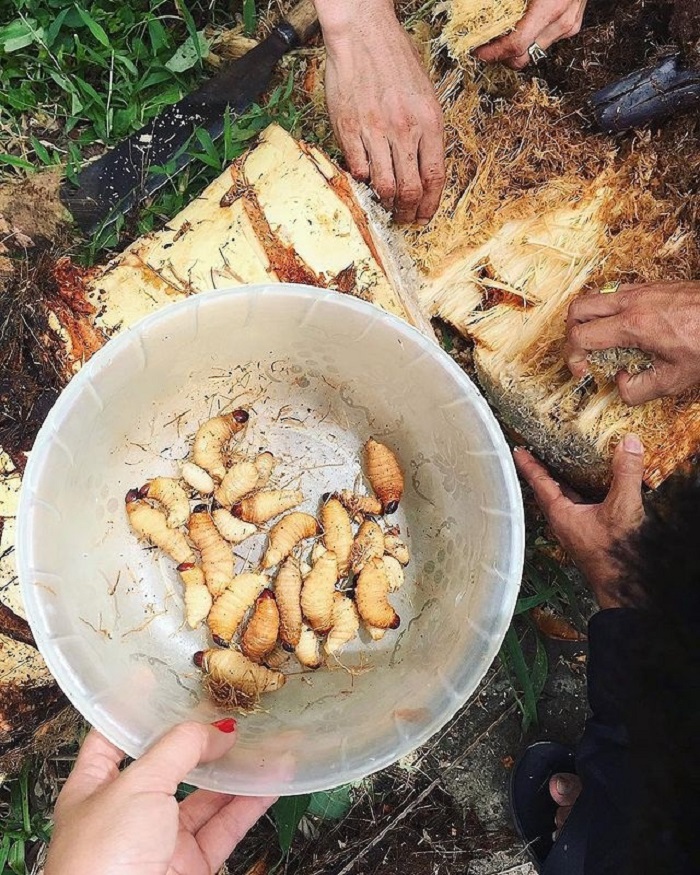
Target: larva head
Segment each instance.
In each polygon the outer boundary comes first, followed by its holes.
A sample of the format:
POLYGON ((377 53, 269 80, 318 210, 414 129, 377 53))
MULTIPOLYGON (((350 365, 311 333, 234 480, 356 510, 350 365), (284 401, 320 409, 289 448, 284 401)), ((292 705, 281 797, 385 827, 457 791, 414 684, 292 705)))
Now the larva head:
POLYGON ((208 511, 207 505, 203 504, 199 504, 193 508, 192 513, 204 513, 208 511))
POLYGON ((198 668, 203 668, 204 663, 205 651, 197 651, 193 656, 193 661, 194 665, 198 668))
POLYGON ((140 498, 147 498, 149 493, 150 482, 147 482, 138 490, 140 498))
POLYGON ((328 492, 326 492, 322 494, 322 500, 324 503, 330 501, 328 500, 332 497, 332 493, 328 492))
POLYGON ((229 648, 229 642, 217 635, 212 635, 212 640, 213 638, 214 643, 221 647, 225 648, 229 648))
POLYGON ((275 597, 274 592, 270 589, 266 587, 260 594, 257 598, 257 602, 263 602, 267 600, 273 599, 274 601, 275 597))
POLYGON ((240 518, 242 513, 242 507, 241 503, 237 503, 232 506, 230 511, 233 516, 240 518))
POLYGON ((394 617, 391 623, 388 628, 392 629, 397 629, 400 625, 400 619, 399 615, 395 613, 394 617))
POLYGON ((383 508, 384 514, 391 514, 395 513, 398 509, 399 505, 399 501, 395 500, 387 503, 383 508))
POLYGON ((125 502, 128 504, 138 500, 141 498, 140 491, 139 489, 130 489, 126 494, 125 498, 125 502))
POLYGON ((178 572, 182 572, 190 570, 195 567, 195 563, 191 562, 183 562, 178 565, 176 569, 178 572))
POLYGON ((235 421, 240 424, 245 424, 249 419, 249 414, 247 410, 241 409, 237 409, 233 411, 232 416, 235 421))

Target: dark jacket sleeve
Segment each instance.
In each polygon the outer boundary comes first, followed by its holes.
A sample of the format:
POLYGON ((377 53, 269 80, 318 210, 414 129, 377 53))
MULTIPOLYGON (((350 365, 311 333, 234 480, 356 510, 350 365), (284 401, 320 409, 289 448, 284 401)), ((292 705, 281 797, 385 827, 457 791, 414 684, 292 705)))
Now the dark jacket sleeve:
POLYGON ((591 713, 576 754, 576 765, 583 789, 561 835, 553 847, 543 871, 550 875, 624 875, 629 851, 630 803, 636 792, 634 777, 630 765, 629 738, 625 721, 632 691, 632 662, 641 643, 642 625, 639 613, 631 608, 600 610, 589 623, 589 651, 587 668, 588 696, 591 713))
POLYGON ((631 820, 634 803, 642 789, 637 783, 631 761, 627 723, 634 687, 633 679, 636 673, 633 666, 637 651, 642 645, 642 617, 635 609, 620 608, 604 610, 595 615, 589 623, 589 650, 587 674, 589 707, 592 712, 577 751, 576 761, 578 774, 591 801, 589 826, 586 847, 584 875, 619 875, 626 872, 631 838, 631 820))

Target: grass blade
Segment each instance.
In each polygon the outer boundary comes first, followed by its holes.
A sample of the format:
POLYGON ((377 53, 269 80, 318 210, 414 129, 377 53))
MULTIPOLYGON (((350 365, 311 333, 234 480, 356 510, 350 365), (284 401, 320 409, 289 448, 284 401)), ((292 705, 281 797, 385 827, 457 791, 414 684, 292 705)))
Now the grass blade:
POLYGON ((537 723, 537 701, 530 673, 515 629, 511 626, 506 634, 501 652, 509 669, 511 669, 522 692, 522 700, 518 699, 523 715, 523 731, 527 731, 530 726, 537 723))
POLYGON ((243 0, 243 8, 242 8, 244 28, 246 35, 251 36, 255 31, 257 20, 255 0, 243 0))
POLYGON ((579 603, 574 590, 573 584, 569 576, 564 569, 549 556, 542 554, 541 558, 554 579, 558 587, 568 603, 574 616, 575 621, 581 630, 585 630, 587 624, 585 619, 582 614, 579 603))
POLYGON ((311 794, 309 805, 306 813, 324 820, 340 820, 346 815, 352 805, 351 790, 350 785, 344 785, 328 791, 321 791, 311 794))
POLYGON ((185 0, 176 0, 176 6, 184 21, 188 32, 189 37, 195 49, 197 57, 196 63, 200 68, 202 64, 203 53, 199 35, 193 18, 186 4, 185 0))
POLYGON ((19 782, 20 788, 22 812, 22 822, 24 831, 27 836, 31 835, 31 820, 29 806, 29 770, 30 764, 26 763, 21 773, 19 782))
POLYGON ((10 851, 10 844, 11 840, 9 835, 5 834, 0 843, 0 872, 4 874, 10 851))
POLYGON ((541 697, 547 680, 549 668, 549 663, 546 649, 542 638, 535 629, 536 651, 530 676, 536 702, 541 697))
POLYGON ((102 26, 91 16, 89 12, 77 4, 74 6, 80 17, 95 38, 104 46, 108 48, 111 48, 110 40, 102 26))
POLYGON ((548 601, 551 597, 555 595, 557 590, 554 586, 535 595, 522 597, 517 600, 514 615, 518 615, 526 612, 548 601))
POLYGON ((295 832, 301 819, 307 811, 311 798, 308 793, 300 796, 282 797, 272 806, 271 812, 277 826, 279 846, 284 854, 288 852, 291 846, 295 832))
POLYGON ((0 154, 0 162, 11 166, 31 171, 34 170, 34 166, 27 161, 18 157, 10 155, 0 154))

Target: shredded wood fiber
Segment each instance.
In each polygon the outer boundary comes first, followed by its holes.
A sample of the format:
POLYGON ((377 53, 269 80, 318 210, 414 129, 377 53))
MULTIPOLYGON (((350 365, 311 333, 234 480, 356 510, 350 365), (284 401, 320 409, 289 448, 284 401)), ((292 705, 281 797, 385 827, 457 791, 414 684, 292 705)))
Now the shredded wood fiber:
POLYGON ((612 280, 629 282, 700 278, 700 250, 695 229, 679 218, 683 209, 688 216, 687 193, 661 184, 656 168, 669 166, 649 135, 643 136, 623 156, 608 139, 584 133, 577 119, 567 116, 560 103, 535 81, 522 85, 508 103, 490 98, 470 82, 449 94, 446 101, 448 186, 437 218, 425 231, 408 233, 409 250, 428 276, 420 294, 423 304, 476 342, 475 362, 481 381, 504 421, 562 473, 582 488, 603 487, 607 481, 611 450, 626 431, 637 430, 647 446, 647 482, 656 486, 700 444, 700 392, 694 391, 679 399, 664 399, 631 410, 622 403, 615 387, 607 384, 616 361, 637 369, 642 363, 638 356, 606 354, 596 382, 590 377, 581 383, 572 379, 561 358, 566 312, 572 298, 612 280))
POLYGON ((468 64, 471 50, 488 42, 512 30, 524 15, 526 7, 526 0, 453 0, 449 5, 448 20, 443 30, 441 42, 446 44, 451 57, 462 65, 468 64))

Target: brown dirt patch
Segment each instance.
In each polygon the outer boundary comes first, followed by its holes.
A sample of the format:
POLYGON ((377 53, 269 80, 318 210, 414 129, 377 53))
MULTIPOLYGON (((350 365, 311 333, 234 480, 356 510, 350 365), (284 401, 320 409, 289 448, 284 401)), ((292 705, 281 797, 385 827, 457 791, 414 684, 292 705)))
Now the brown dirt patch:
POLYGON ((34 174, 19 182, 11 182, 0 186, 0 215, 14 228, 18 229, 30 238, 33 243, 43 242, 53 242, 65 236, 71 219, 59 197, 59 191, 62 174, 62 169, 52 169, 34 174))

